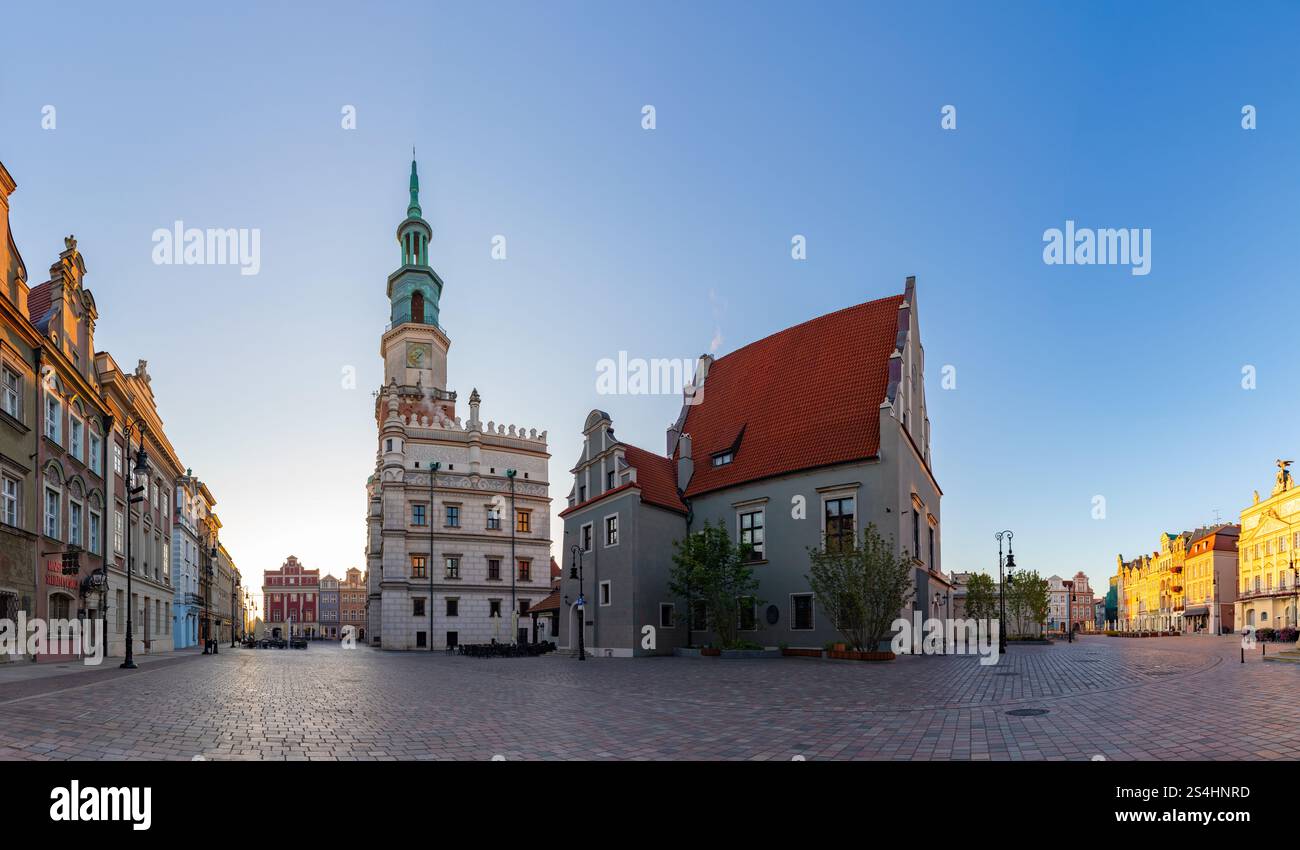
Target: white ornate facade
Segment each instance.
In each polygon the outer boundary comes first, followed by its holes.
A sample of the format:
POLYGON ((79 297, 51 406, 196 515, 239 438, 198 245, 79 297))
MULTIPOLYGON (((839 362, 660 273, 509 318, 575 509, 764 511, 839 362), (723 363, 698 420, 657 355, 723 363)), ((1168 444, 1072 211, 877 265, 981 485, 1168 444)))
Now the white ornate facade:
POLYGON ((393 321, 380 340, 386 380, 375 401, 378 447, 376 471, 368 482, 368 592, 366 641, 387 650, 431 650, 459 644, 516 641, 532 619, 518 616, 551 592, 547 432, 481 420, 479 393, 471 392, 466 419, 456 414, 457 395, 446 387, 448 336, 437 323, 442 281, 426 262, 431 229, 420 216, 417 179, 413 162, 409 215, 397 229, 403 264, 388 279, 393 321))

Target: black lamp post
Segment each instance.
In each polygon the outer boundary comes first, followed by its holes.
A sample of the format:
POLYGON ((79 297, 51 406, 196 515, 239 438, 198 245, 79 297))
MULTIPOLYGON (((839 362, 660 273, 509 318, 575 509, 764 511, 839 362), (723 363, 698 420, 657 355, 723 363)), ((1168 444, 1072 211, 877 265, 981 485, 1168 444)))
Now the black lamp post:
POLYGON ((1005 564, 1006 572, 1010 572, 1014 565, 1013 555, 1011 551, 1011 543, 1014 533, 1010 530, 1004 530, 994 534, 999 546, 999 619, 1000 623, 999 636, 999 651, 1005 653, 1007 648, 1005 598, 1005 591, 1006 579, 1004 575, 1004 560, 1002 547, 1003 539, 1007 540, 1007 554, 1005 564))
POLYGON ((516 533, 518 521, 515 498, 515 478, 518 471, 512 468, 506 470, 506 475, 509 481, 511 504, 511 585, 512 619, 512 644, 518 640, 518 608, 516 598, 516 576, 517 572, 516 549, 516 533))
POLYGON ((579 582, 577 603, 578 615, 578 644, 580 661, 585 661, 585 604, 582 573, 582 548, 575 544, 572 548, 573 563, 571 577, 576 577, 579 582))
POLYGON ((131 548, 131 512, 133 504, 145 502, 150 473, 149 459, 144 444, 144 432, 139 419, 128 418, 124 426, 124 433, 127 457, 131 455, 131 434, 133 430, 140 436, 140 447, 135 456, 132 471, 133 486, 128 487, 128 505, 126 523, 126 558, 127 586, 126 601, 127 607, 125 656, 120 668, 125 669, 133 669, 137 667, 133 659, 133 604, 132 577, 134 570, 131 548))
POLYGON ((230 618, 231 620, 231 636, 232 640, 231 644, 231 648, 236 648, 236 642, 235 617, 237 609, 236 595, 237 591, 237 586, 233 579, 233 571, 232 574, 232 580, 231 601, 232 605, 230 618))

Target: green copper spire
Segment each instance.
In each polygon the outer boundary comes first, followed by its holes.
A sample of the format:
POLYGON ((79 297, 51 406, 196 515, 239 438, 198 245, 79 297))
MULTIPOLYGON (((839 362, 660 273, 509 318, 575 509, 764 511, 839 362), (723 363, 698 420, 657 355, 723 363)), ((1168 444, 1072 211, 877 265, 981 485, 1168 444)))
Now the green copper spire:
POLYGON ((410 202, 407 213, 411 217, 419 217, 422 215, 418 197, 419 191, 419 183, 417 171, 417 166, 415 158, 415 150, 413 146, 413 159, 411 164, 410 187, 410 202))

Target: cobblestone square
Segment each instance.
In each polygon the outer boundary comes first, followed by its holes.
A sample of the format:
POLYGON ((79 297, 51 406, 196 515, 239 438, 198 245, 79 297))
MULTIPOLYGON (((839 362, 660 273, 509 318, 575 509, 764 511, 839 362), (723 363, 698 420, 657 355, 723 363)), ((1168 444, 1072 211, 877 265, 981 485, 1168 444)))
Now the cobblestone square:
POLYGON ((40 677, 0 678, 0 759, 255 759, 282 760, 690 759, 1067 760, 1300 759, 1300 731, 1294 721, 1292 699, 1300 683, 1300 666, 1263 662, 1257 651, 1240 663, 1239 639, 1207 637, 1128 639, 1087 636, 1071 644, 1013 647, 997 666, 980 666, 976 657, 905 657, 886 664, 792 658, 761 660, 677 659, 482 659, 313 644, 309 651, 225 649, 215 657, 180 655, 122 672, 111 659, 100 669, 40 677), (1022 708, 1046 711, 1027 717, 1008 713, 1022 708))

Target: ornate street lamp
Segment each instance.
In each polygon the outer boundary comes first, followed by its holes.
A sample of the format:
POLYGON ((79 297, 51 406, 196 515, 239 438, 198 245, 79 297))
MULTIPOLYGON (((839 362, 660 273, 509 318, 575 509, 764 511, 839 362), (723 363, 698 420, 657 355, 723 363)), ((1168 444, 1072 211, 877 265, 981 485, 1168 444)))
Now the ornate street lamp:
POLYGON ((578 644, 580 661, 585 661, 585 602, 583 592, 582 563, 582 548, 578 545, 572 545, 572 554, 573 558, 570 577, 578 580, 579 585, 576 605, 578 612, 578 644))
POLYGON ((1003 530, 995 534, 995 538, 998 542, 999 548, 999 649, 1001 653, 1005 653, 1007 649, 1005 599, 1005 586, 1004 565, 1007 573, 1014 567, 1014 559, 1011 549, 1011 544, 1014 534, 1011 530, 1003 530), (1002 544, 1005 537, 1007 544, 1007 556, 1004 564, 1002 544))
POLYGON ((1072 643, 1073 628, 1072 615, 1072 602, 1074 583, 1073 581, 1065 580, 1061 582, 1066 589, 1067 600, 1067 615, 1065 624, 1067 632, 1067 642, 1072 643))
POLYGON ((151 472, 148 456, 144 444, 145 435, 139 419, 128 418, 124 428, 127 456, 130 457, 131 434, 134 429, 140 437, 140 447, 135 456, 132 472, 132 481, 134 486, 128 487, 128 505, 126 523, 126 559, 127 585, 126 602, 127 606, 125 654, 121 669, 133 669, 137 667, 133 659, 133 613, 134 605, 132 587, 132 576, 134 572, 134 564, 132 559, 131 506, 145 501, 151 472))

